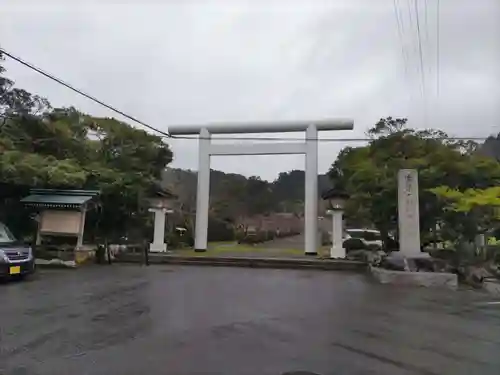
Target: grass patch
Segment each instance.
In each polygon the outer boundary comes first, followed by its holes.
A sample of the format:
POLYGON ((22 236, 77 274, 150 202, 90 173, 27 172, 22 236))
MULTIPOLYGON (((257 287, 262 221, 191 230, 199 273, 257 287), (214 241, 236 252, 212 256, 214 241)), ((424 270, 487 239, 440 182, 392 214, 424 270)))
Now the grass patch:
MULTIPOLYGON (((194 249, 185 249, 176 251, 177 255, 206 257, 217 256, 229 256, 233 255, 238 256, 243 256, 246 254, 254 256, 259 255, 263 257, 270 256, 276 257, 277 256, 289 257, 291 256, 296 257, 305 256, 303 249, 293 248, 274 249, 261 244, 256 246, 248 244, 239 244, 236 242, 212 242, 208 244, 208 250, 205 252, 195 252, 194 249)), ((322 246, 324 247, 319 248, 317 258, 329 258, 329 247, 322 246)))

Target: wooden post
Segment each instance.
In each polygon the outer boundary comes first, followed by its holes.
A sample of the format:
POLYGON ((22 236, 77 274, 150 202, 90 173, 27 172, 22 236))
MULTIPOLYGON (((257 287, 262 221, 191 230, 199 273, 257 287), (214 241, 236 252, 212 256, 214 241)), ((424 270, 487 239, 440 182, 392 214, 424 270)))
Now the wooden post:
POLYGON ((108 264, 110 265, 112 264, 110 248, 109 244, 106 238, 105 243, 105 250, 108 260, 108 264))
POLYGON ((143 247, 144 251, 144 262, 146 266, 149 266, 149 253, 148 244, 145 243, 143 247))

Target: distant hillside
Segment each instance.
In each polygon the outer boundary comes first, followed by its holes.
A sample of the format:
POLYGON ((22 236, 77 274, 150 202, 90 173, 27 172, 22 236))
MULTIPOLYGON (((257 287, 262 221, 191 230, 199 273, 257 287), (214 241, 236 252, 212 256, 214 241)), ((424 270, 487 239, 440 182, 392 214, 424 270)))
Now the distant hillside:
MULTIPOLYGON (((275 212, 288 212, 302 214, 304 201, 304 185, 305 172, 298 170, 280 173, 277 179, 272 182, 264 181, 257 177, 248 178, 241 175, 212 170, 210 178, 210 205, 211 213, 228 220, 234 220, 238 217, 275 212)), ((196 202, 197 171, 167 168, 163 176, 163 185, 177 194, 183 210, 187 212, 195 212, 196 202)), ((319 194, 329 187, 329 178, 325 175, 318 175, 319 194)))

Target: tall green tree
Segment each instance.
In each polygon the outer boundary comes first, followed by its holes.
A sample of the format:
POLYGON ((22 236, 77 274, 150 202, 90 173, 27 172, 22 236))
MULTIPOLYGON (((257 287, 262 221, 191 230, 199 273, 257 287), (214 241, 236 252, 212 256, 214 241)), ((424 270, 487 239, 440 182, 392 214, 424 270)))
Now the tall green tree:
POLYGON ((442 231, 446 240, 457 243, 468 241, 473 241, 478 234, 483 234, 497 228, 500 217, 500 186, 496 186, 483 189, 471 188, 461 191, 457 189, 451 189, 446 186, 440 186, 429 190, 445 203, 445 214, 448 219, 442 222, 442 231))
MULTIPOLYGON (((82 113, 74 108, 52 108, 47 100, 15 87, 13 82, 4 76, 5 70, 0 63, 0 181, 4 183, 34 187, 80 188, 101 190, 100 228, 104 231, 122 236, 128 235, 133 229, 141 230, 148 221, 149 215, 144 204, 146 196, 158 186, 164 169, 171 161, 173 156, 169 147, 161 137, 153 135, 113 118, 100 118, 82 113)), ((96 215, 91 215, 90 220, 97 220, 96 215)))
POLYGON ((365 223, 368 221, 382 232, 384 236, 397 229, 397 174, 400 169, 406 168, 417 169, 419 173, 421 230, 424 241, 428 238, 431 229, 440 221, 445 220, 442 202, 429 189, 443 185, 456 189, 463 189, 475 187, 485 188, 500 183, 500 166, 498 162, 470 151, 474 149, 474 144, 453 141, 442 131, 429 129, 421 131, 407 127, 407 120, 388 117, 379 121, 367 132, 371 139, 366 146, 343 149, 328 173, 334 185, 345 188, 351 196, 347 209, 347 216, 356 218, 365 223))

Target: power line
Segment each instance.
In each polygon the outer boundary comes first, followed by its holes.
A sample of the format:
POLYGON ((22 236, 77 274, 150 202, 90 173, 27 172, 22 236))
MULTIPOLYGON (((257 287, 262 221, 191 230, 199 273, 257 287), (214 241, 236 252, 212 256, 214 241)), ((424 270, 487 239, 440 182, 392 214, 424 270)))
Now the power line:
MULTIPOLYGON (((426 0, 424 0, 424 21, 425 37, 426 43, 429 44, 430 42, 430 37, 428 23, 428 1, 426 0)), ((428 73, 430 77, 431 75, 431 64, 428 64, 428 73)))
MULTIPOLYGON (((410 52, 412 56, 414 52, 418 54, 418 49, 415 45, 413 38, 414 32, 416 28, 414 24, 413 15, 413 8, 411 4, 411 0, 407 0, 406 2, 408 17, 408 21, 410 37, 409 36, 410 42, 410 52)), ((424 95, 421 84, 419 84, 420 88, 420 93, 423 98, 424 95)), ((416 66, 416 72, 418 76, 419 74, 418 63, 416 66)), ((411 65, 412 67, 412 72, 413 70, 413 65, 411 65)), ((409 59, 411 64, 411 59, 409 59)))
POLYGON ((436 93, 439 100, 440 86, 440 0, 437 0, 437 20, 436 25, 437 29, 436 32, 437 36, 436 49, 436 93))
POLYGON ((143 126, 164 136, 169 138, 170 136, 168 133, 154 127, 110 105, 109 105, 93 96, 82 91, 76 88, 70 84, 39 68, 8 52, 4 49, 0 47, 0 54, 3 54, 7 56, 21 64, 54 81, 79 94, 105 107, 118 114, 143 126))
MULTIPOLYGON (((4 49, 0 47, 0 53, 5 55, 25 66, 54 81, 83 96, 125 117, 143 126, 160 134, 165 138, 174 139, 194 140, 203 139, 199 137, 173 136, 166 132, 156 128, 100 100, 95 97, 76 88, 68 83, 8 52, 4 49)), ((220 137, 217 136, 208 138, 212 140, 232 140, 271 141, 298 141, 311 140, 319 142, 368 142, 374 140, 370 138, 287 138, 281 137, 277 138, 269 137, 243 137, 239 138, 235 137, 220 137)), ((441 139, 460 141, 460 140, 469 141, 484 141, 489 137, 446 137, 441 139)), ((2 118, 8 118, 10 117, 0 113, 2 118)), ((419 30, 418 21, 418 7, 417 10, 417 27, 419 30)), ((420 55, 422 67, 423 65, 422 53, 420 55)), ((438 26, 438 42, 439 40, 439 24, 438 26)), ((439 50, 439 42, 438 44, 438 52, 439 50)))
POLYGON ((416 20, 417 32, 418 42, 419 58, 420 66, 421 80, 422 88, 424 96, 425 98, 425 81, 423 57, 422 47, 421 36, 420 24, 419 15, 418 4, 418 0, 414 0, 414 8, 416 15, 416 20))
MULTIPOLYGON (((408 64, 408 56, 405 49, 405 44, 403 35, 403 31, 404 27, 403 24, 402 15, 399 9, 398 0, 393 0, 393 5, 396 21, 398 36, 401 45, 401 49, 403 64, 404 72, 408 87, 409 88, 411 83, 409 75, 408 64)), ((410 89, 410 101, 412 95, 410 89)))
POLYGON ((427 97, 426 93, 427 93, 425 82, 426 82, 425 77, 424 63, 423 59, 422 38, 421 33, 419 11, 418 4, 418 0, 414 0, 414 7, 416 19, 417 33, 418 46, 419 60, 420 73, 422 92, 423 119, 424 124, 427 125, 428 119, 428 107, 427 109, 428 104, 427 97))

